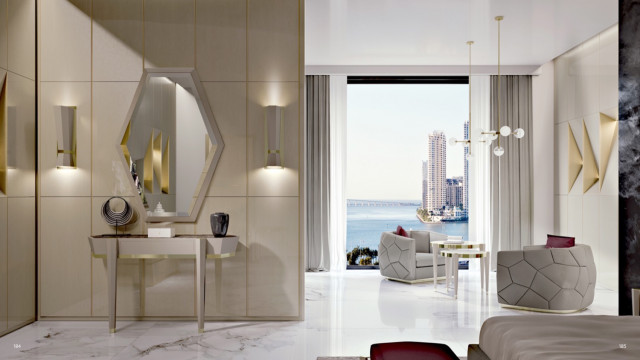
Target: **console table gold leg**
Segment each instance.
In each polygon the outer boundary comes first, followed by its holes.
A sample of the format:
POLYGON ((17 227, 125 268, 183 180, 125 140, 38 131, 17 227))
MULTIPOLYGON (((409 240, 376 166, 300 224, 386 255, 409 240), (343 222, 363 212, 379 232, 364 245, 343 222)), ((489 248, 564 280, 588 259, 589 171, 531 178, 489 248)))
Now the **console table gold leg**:
POLYGON ((204 333, 204 317, 205 297, 205 293, 204 291, 205 287, 206 265, 206 249, 207 241, 204 237, 200 239, 196 239, 196 262, 197 282, 196 286, 197 304, 197 309, 198 329, 200 333, 204 333))
POLYGON ((118 246, 118 239, 114 239, 108 242, 107 247, 107 266, 108 288, 109 325, 109 329, 110 333, 115 333, 116 329, 116 307, 117 285, 117 268, 118 246))

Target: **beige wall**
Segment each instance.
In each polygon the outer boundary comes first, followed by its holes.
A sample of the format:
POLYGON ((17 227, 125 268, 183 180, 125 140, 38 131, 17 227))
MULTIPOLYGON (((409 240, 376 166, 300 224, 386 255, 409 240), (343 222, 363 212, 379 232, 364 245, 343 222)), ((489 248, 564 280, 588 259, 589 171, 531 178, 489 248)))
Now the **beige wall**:
POLYGON ((24 325, 35 320, 36 312, 36 279, 35 275, 36 263, 36 205, 35 192, 36 188, 35 159, 36 152, 35 131, 35 0, 0 0, 0 84, 6 74, 7 88, 7 107, 14 107, 15 118, 8 119, 15 122, 16 133, 7 135, 15 138, 16 167, 8 170, 6 194, 0 191, 0 335, 24 325))
POLYGON ((576 237, 576 242, 590 245, 594 253, 598 272, 598 283, 608 288, 617 289, 618 272, 618 153, 617 134, 614 141, 613 150, 606 171, 606 176, 583 194, 583 170, 579 175, 573 187, 569 192, 568 177, 568 130, 570 126, 574 134, 580 151, 584 155, 582 121, 586 125, 598 167, 600 167, 599 125, 600 123, 599 112, 617 119, 618 105, 618 29, 615 25, 554 60, 555 70, 555 150, 554 203, 555 221, 554 228, 556 233, 576 237))
MULTIPOLYGON (((100 206, 111 195, 135 196, 125 179, 128 175, 119 160, 115 145, 144 67, 196 67, 226 145, 196 223, 174 224, 177 234, 211 233, 208 215, 215 211, 229 212, 231 217, 229 233, 239 235, 240 242, 236 257, 208 262, 206 316, 227 319, 258 318, 300 319, 303 315, 303 289, 300 187, 302 163, 301 151, 303 68, 303 0, 39 0, 39 12, 39 165, 40 183, 39 250, 39 310, 41 318, 97 317, 106 315, 106 276, 104 260, 92 259, 87 239, 88 235, 114 232, 100 219, 100 206), (78 118, 77 170, 57 170, 55 166, 55 134, 52 127, 54 105, 76 105, 78 118), (283 105, 285 114, 285 169, 281 171, 264 170, 263 106, 283 105)), ((194 262, 189 260, 120 260, 118 272, 118 314, 122 316, 163 317, 191 317, 195 315, 194 282, 194 262)), ((140 221, 125 230, 132 233, 146 233, 147 225, 140 221)))

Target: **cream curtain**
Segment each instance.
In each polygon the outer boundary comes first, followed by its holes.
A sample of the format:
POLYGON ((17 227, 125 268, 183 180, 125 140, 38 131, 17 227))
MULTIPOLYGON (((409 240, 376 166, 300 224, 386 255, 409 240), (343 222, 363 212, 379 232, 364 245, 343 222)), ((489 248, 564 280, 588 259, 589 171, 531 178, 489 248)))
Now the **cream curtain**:
POLYGON ((330 221, 329 217, 330 209, 330 201, 329 197, 330 189, 330 106, 329 76, 323 75, 311 75, 306 77, 306 173, 305 177, 306 205, 306 247, 305 260, 307 271, 328 271, 330 267, 329 232, 330 221))
POLYGON ((500 96, 501 126, 508 125, 512 130, 523 128, 526 136, 519 140, 512 136, 507 138, 500 136, 500 144, 505 150, 504 155, 500 157, 494 156, 492 152, 494 147, 498 146, 497 139, 491 146, 490 164, 491 170, 491 240, 492 269, 496 268, 497 252, 503 250, 520 250, 524 246, 531 245, 531 204, 531 156, 532 118, 532 80, 530 75, 501 76, 500 93, 498 95, 498 76, 491 76, 491 129, 499 130, 497 97, 500 96))

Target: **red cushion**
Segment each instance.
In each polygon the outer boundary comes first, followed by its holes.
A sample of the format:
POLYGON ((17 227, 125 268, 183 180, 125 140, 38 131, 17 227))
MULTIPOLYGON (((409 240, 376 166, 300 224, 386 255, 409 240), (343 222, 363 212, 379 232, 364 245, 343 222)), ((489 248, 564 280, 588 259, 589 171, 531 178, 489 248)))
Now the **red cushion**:
POLYGON ((575 237, 571 237, 554 235, 548 234, 547 237, 547 242, 544 248, 567 248, 575 246, 575 237))
POLYGON ((413 342, 393 342, 391 343, 372 344, 370 351, 370 359, 374 360, 460 360, 451 349, 446 344, 413 342))
POLYGON ((395 234, 405 237, 409 237, 408 233, 402 228, 399 224, 396 230, 395 234))

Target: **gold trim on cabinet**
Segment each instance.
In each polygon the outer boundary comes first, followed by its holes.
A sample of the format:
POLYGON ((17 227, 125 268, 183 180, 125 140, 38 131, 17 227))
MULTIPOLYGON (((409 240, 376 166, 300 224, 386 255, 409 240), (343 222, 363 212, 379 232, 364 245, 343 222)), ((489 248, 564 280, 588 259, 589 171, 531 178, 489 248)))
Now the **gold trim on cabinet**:
POLYGON ((600 112, 600 140, 599 138, 600 146, 600 168, 599 173, 600 185, 600 189, 602 189, 607 168, 613 149, 614 141, 617 137, 618 121, 600 112))
POLYGON ((585 193, 594 185, 598 182, 599 178, 599 173, 589 135, 587 131, 584 119, 582 123, 583 127, 583 150, 584 154, 583 161, 583 166, 584 170, 583 175, 583 193, 585 193))
POLYGON ((573 132, 570 125, 567 123, 568 129, 568 153, 569 157, 568 162, 568 192, 570 192, 583 166, 583 159, 579 149, 573 132))

